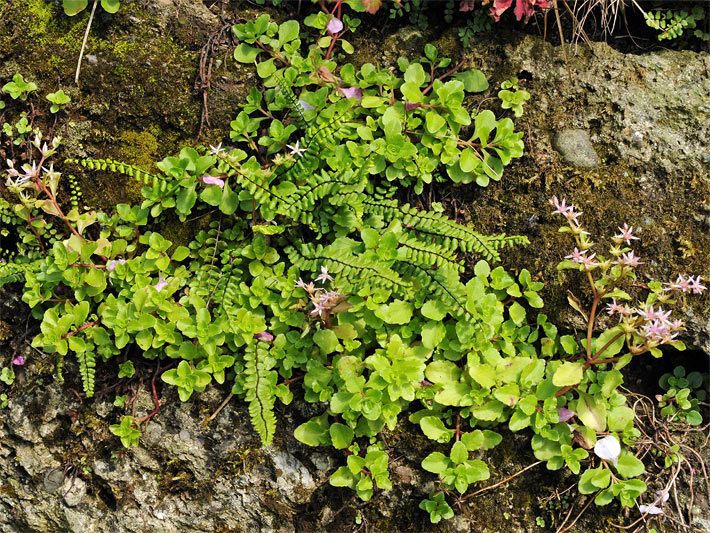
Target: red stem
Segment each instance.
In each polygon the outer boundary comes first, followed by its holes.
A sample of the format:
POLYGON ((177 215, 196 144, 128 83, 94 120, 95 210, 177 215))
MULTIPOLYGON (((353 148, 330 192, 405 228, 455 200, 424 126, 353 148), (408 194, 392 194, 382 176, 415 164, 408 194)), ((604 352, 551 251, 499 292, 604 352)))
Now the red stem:
POLYGON ((97 321, 93 321, 84 323, 84 324, 74 331, 70 332, 67 333, 62 336, 62 338, 67 338, 75 335, 98 324, 99 323, 98 319, 97 321))

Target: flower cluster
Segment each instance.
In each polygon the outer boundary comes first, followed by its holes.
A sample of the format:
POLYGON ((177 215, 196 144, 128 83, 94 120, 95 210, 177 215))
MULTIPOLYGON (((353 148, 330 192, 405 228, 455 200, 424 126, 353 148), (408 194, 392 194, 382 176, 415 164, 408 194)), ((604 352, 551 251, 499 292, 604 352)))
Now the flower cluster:
MULTIPOLYGON (((315 282, 305 283, 302 278, 299 278, 295 286, 302 289, 308 294, 314 309, 310 312, 311 316, 316 316, 327 319, 331 313, 340 311, 344 306, 346 297, 338 292, 333 290, 327 290, 323 287, 316 287, 315 282)), ((321 274, 314 280, 324 286, 326 282, 334 282, 333 278, 329 273, 326 267, 321 266, 321 274)))
POLYGON ((629 246, 634 241, 640 240, 634 233, 634 228, 625 223, 622 227, 618 227, 619 232, 611 238, 613 245, 609 248, 609 252, 613 259, 606 260, 589 251, 593 244, 589 238, 589 232, 582 227, 579 218, 583 213, 577 210, 576 206, 567 204, 565 199, 560 200, 554 195, 549 202, 554 208, 553 213, 562 215, 567 220, 567 227, 562 230, 573 234, 577 245, 571 253, 564 258, 570 260, 582 270, 590 270, 599 267, 605 272, 614 266, 620 267, 613 272, 614 276, 619 278, 623 277, 635 268, 643 264, 641 260, 629 246))
POLYGON ((634 235, 634 228, 625 223, 611 239, 608 259, 591 252, 593 244, 589 237, 589 232, 584 229, 580 222, 581 211, 564 199, 560 200, 555 196, 549 200, 554 209, 552 213, 562 215, 566 220, 567 225, 559 230, 574 235, 576 245, 571 253, 565 257, 567 261, 560 264, 560 268, 569 268, 586 271, 596 300, 599 301, 603 298, 613 298, 606 306, 607 315, 618 317, 625 333, 637 336, 637 344, 638 353, 662 344, 672 343, 684 328, 682 320, 671 320, 671 310, 663 309, 662 304, 674 305, 674 293, 683 294, 702 294, 706 288, 700 276, 689 276, 679 275, 675 282, 664 283, 651 282, 647 285, 651 293, 645 302, 634 306, 621 303, 617 303, 617 299, 630 300, 631 296, 621 289, 625 279, 636 280, 635 269, 644 263, 629 246, 640 238, 634 235), (592 276, 592 271, 596 271, 596 276, 592 276))
POLYGON ((654 345, 665 344, 673 341, 684 328, 683 320, 670 320, 671 310, 664 310, 660 305, 657 309, 652 305, 645 305, 635 308, 622 304, 617 304, 615 299, 606 307, 607 313, 611 316, 617 315, 622 319, 628 330, 636 331, 650 343, 654 345))
POLYGON ((49 147, 46 142, 42 143, 42 136, 41 132, 37 132, 30 144, 39 151, 42 160, 39 164, 35 162, 23 164, 20 170, 16 169, 14 161, 9 159, 6 161, 8 168, 6 171, 8 177, 6 181, 6 186, 12 191, 19 194, 24 189, 31 186, 32 181, 39 176, 40 169, 52 176, 56 174, 52 165, 49 169, 42 167, 43 162, 55 153, 61 141, 60 137, 54 137, 49 147))
POLYGON ((663 290, 670 291, 677 291, 683 293, 701 294, 705 291, 707 287, 701 284, 701 276, 695 276, 697 277, 690 276, 686 277, 679 274, 675 282, 666 283, 666 288, 663 290))

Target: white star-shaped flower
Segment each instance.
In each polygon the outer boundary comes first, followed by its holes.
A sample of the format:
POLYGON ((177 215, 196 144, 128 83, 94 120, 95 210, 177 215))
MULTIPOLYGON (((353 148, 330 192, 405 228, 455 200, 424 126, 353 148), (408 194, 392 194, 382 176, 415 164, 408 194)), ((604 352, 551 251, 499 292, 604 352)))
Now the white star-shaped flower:
POLYGON ((287 148, 291 149, 290 150, 290 154, 298 157, 302 157, 305 152, 308 149, 300 147, 300 140, 295 143, 295 145, 287 145, 287 148))

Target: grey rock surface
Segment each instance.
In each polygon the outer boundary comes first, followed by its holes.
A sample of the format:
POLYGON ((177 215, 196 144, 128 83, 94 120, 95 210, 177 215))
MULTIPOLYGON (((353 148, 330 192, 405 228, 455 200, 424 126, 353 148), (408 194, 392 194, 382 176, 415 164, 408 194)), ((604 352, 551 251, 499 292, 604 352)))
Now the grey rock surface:
POLYGON ((590 138, 589 132, 582 129, 565 129, 555 134, 553 142, 553 146, 562 156, 567 163, 580 168, 589 169, 598 167, 601 162, 599 157, 596 152, 590 138))

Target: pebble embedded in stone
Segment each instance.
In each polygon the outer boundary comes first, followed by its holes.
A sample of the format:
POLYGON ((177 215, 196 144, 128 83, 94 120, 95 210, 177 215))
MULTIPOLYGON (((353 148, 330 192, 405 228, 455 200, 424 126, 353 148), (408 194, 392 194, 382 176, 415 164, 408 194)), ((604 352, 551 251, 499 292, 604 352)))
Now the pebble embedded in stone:
POLYGON ((565 162, 571 165, 581 168, 589 169, 598 167, 601 162, 599 157, 595 150, 590 138, 589 132, 581 129, 564 129, 557 133, 553 140, 553 146, 562 156, 565 162))

